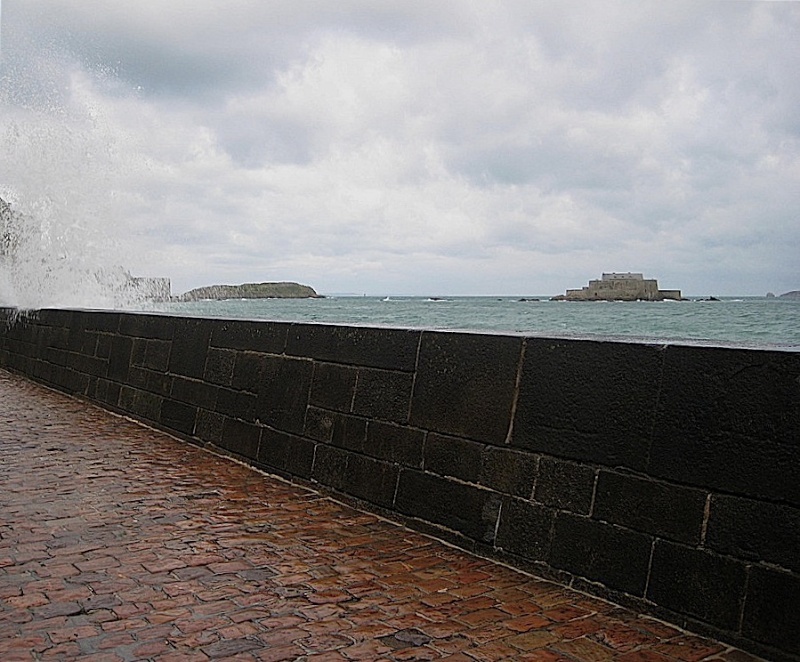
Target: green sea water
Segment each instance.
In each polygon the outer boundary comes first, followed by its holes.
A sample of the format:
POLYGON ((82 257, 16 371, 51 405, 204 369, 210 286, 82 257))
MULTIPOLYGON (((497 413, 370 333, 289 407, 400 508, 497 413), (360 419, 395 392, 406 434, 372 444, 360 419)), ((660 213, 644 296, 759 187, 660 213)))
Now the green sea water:
POLYGON ((800 300, 787 298, 729 297, 714 301, 695 300, 654 302, 555 302, 546 297, 448 297, 438 299, 408 297, 331 296, 318 299, 278 299, 175 302, 162 305, 164 311, 178 314, 215 317, 364 325, 371 326, 520 333, 541 336, 618 339, 651 342, 681 342, 800 349, 800 300))

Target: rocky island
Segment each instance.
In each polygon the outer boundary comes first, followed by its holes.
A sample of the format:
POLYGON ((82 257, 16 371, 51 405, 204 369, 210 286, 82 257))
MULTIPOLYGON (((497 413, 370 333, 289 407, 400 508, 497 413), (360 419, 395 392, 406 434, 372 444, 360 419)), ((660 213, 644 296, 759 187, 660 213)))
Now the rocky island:
POLYGON ((660 290, 656 279, 645 279, 641 273, 624 272, 626 273, 603 273, 600 280, 590 280, 588 285, 579 289, 568 289, 565 295, 554 296, 551 300, 558 301, 647 301, 682 300, 681 290, 660 290))
POLYGON ((177 297, 176 300, 181 301, 240 299, 289 298, 322 298, 314 289, 309 286, 293 282, 265 282, 261 283, 246 283, 238 285, 217 285, 195 288, 177 297))

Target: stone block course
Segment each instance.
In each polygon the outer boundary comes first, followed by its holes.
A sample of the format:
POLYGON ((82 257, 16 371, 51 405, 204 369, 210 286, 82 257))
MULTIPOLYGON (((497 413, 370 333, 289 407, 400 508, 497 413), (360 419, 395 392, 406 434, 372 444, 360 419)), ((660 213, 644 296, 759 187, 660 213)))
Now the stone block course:
POLYGON ((34 370, 38 370, 41 375, 53 386, 64 390, 71 393, 75 392, 68 388, 68 369, 59 365, 50 365, 34 362, 34 370))
POLYGON ((303 359, 264 356, 262 383, 258 391, 258 397, 256 405, 256 416, 262 423, 287 432, 302 433, 304 425, 305 412, 308 405, 313 365, 311 361, 303 359))
POLYGON ((209 320, 189 318, 177 318, 174 324, 174 330, 170 358, 169 371, 174 374, 199 379, 203 377, 213 323, 209 320))
POLYGON ((364 452, 373 457, 395 463, 405 467, 422 468, 423 447, 426 436, 422 430, 380 421, 369 421, 367 427, 367 435, 364 452))
POLYGON ((345 413, 351 413, 358 374, 358 368, 331 363, 315 362, 309 403, 315 406, 345 413))
POLYGON ((43 309, 33 313, 36 322, 51 328, 64 330, 68 329, 75 313, 80 311, 60 309, 43 309))
POLYGON ((78 350, 80 354, 87 356, 95 356, 99 333, 87 331, 83 336, 83 341, 81 346, 78 350))
POLYGON ((259 465, 283 475, 287 475, 310 479, 312 473, 316 444, 303 437, 282 432, 269 428, 261 428, 258 452, 256 460, 259 465))
POLYGON ((353 413, 373 419, 402 423, 408 423, 411 394, 413 379, 411 374, 395 371, 361 368, 358 372, 358 376, 352 408, 353 413))
POLYGON ((706 436, 699 438, 692 432, 677 432, 673 435, 657 430, 654 434, 647 474, 662 479, 757 499, 783 501, 800 508, 800 482, 783 469, 797 464, 797 447, 787 444, 777 444, 767 438, 749 438, 729 433, 712 431, 706 436))
POLYGON ((429 433, 425 444, 424 459, 424 468, 428 471, 447 477, 453 477, 462 481, 478 484, 498 492, 526 498, 530 497, 537 472, 538 460, 537 456, 509 449, 458 438, 429 433))
POLYGON ((118 402, 120 408, 148 421, 155 422, 160 421, 162 409, 163 398, 155 394, 144 390, 123 386, 120 391, 118 402))
POLYGON ((800 511, 785 504, 766 503, 727 495, 714 495, 711 500, 705 544, 709 549, 733 557, 777 565, 800 574, 800 511))
POLYGON ((42 335, 42 341, 47 344, 47 346, 62 350, 69 350, 69 329, 61 327, 46 327, 45 331, 42 335))
MULTIPOLYGON (((69 355, 65 350, 53 347, 48 347, 42 352, 43 356, 41 358, 44 363, 52 365, 55 368, 63 368, 67 363, 69 355)), ((119 361, 119 367, 122 371, 120 377, 127 378, 127 357, 123 355, 119 361)), ((39 357, 33 357, 34 362, 40 361, 39 357)))
POLYGON ((129 315, 125 315, 108 311, 101 312, 89 312, 83 313, 83 325, 86 330, 101 333, 107 333, 112 334, 117 332, 123 319, 128 323, 132 322, 129 315))
POLYGON ((173 429, 186 435, 191 435, 194 431, 195 421, 197 413, 197 407, 172 399, 163 399, 158 422, 168 428, 173 429))
POLYGON ((146 349, 146 339, 134 338, 132 342, 132 347, 130 361, 131 366, 140 367, 144 365, 146 349))
POLYGON ((147 340, 145 344, 145 353, 143 361, 143 366, 152 370, 166 372, 168 368, 171 345, 168 341, 160 340, 147 340))
POLYGON ((440 433, 495 444, 505 444, 509 430, 522 346, 522 339, 513 337, 423 332, 421 341, 411 409, 411 425, 440 433))
POLYGON ((161 371, 146 370, 145 389, 158 395, 162 395, 166 396, 171 394, 173 385, 173 380, 171 376, 161 371))
POLYGON ((264 366, 266 359, 266 355, 247 351, 237 351, 235 354, 235 361, 230 385, 233 389, 242 390, 252 393, 257 393, 261 387, 264 379, 264 366))
POLYGON ((599 472, 593 513, 593 517, 655 536, 695 545, 700 544, 707 494, 703 491, 604 470, 599 472))
POLYGON ((145 388, 147 381, 147 371, 134 365, 129 368, 127 383, 136 388, 145 388))
POLYGON ((395 505, 399 513, 413 517, 423 517, 432 523, 457 532, 476 541, 488 543, 494 540, 497 525, 501 499, 497 493, 414 470, 404 470, 400 475, 395 505))
POLYGON ((44 362, 33 361, 31 363, 34 373, 52 386, 67 390, 67 374, 68 370, 60 365, 55 365, 44 362))
POLYGON ((89 333, 82 326, 83 320, 76 320, 77 324, 68 329, 68 339, 66 349, 72 352, 80 352, 84 350, 84 346, 93 353, 93 343, 95 336, 89 333))
MULTIPOLYGON (((176 318, 164 315, 134 314, 120 315, 117 324, 113 327, 108 323, 99 329, 112 333, 118 330, 120 334, 145 339, 158 339, 164 341, 172 341, 176 318)), ((92 316, 99 323, 106 313, 97 313, 92 316)))
POLYGON ((172 377, 170 380, 170 387, 169 394, 171 398, 184 403, 198 406, 207 409, 214 409, 216 404, 219 388, 199 380, 180 377, 172 377))
POLYGON ((747 598, 745 602, 742 629, 744 635, 756 641, 770 645, 785 651, 800 652, 800 580, 797 576, 762 567, 753 567, 750 572, 747 598))
POLYGON ((347 487, 346 481, 347 477, 347 462, 349 454, 345 449, 320 444, 316 447, 314 461, 312 469, 312 478, 321 484, 344 493, 347 487))
POLYGON ((70 359, 69 364, 78 372, 97 377, 105 377, 108 371, 108 362, 89 354, 76 354, 70 359))
POLYGON ((367 420, 363 418, 341 414, 335 414, 333 421, 333 429, 331 439, 331 443, 336 446, 352 451, 364 453, 367 441, 367 420))
POLYGON ((485 487, 504 494, 530 499, 537 474, 539 460, 537 456, 511 449, 488 446, 483 449, 478 483, 485 487))
POLYGON ((398 481, 399 469, 396 464, 385 462, 359 454, 352 453, 348 454, 345 479, 348 490, 355 497, 374 504, 383 508, 390 508, 393 504, 394 497, 398 481))
POLYGON ((256 460, 258 456, 261 428, 255 425, 239 420, 225 417, 224 421, 221 438, 219 443, 221 447, 242 457, 252 460, 256 460))
POLYGON ((201 441, 215 444, 219 444, 221 440, 225 417, 221 414, 203 409, 198 409, 197 417, 195 425, 195 435, 201 441))
POLYGON ((99 402, 114 407, 118 405, 119 400, 122 387, 119 383, 114 382, 104 379, 99 379, 96 388, 96 397, 99 402))
POLYGON ((305 324, 292 324, 288 332, 286 354, 294 356, 309 357, 317 360, 351 365, 412 372, 415 367, 420 332, 401 329, 380 329, 376 328, 305 324))
POLYGON ((551 457, 543 456, 539 463, 534 495, 534 500, 547 506, 577 514, 589 515, 591 509, 597 472, 594 466, 580 464, 551 457))
POLYGON ((314 440, 325 442, 330 442, 332 439, 336 416, 333 412, 311 406, 308 406, 306 414, 306 418, 304 424, 304 436, 314 440))
POLYGON ((275 322, 259 322, 243 320, 214 320, 210 345, 214 347, 260 353, 283 354, 286 345, 287 332, 290 327, 289 323, 275 322))
MULTIPOLYGON (((124 336, 115 336, 112 340, 110 349, 108 371, 107 375, 109 379, 123 384, 127 379, 131 363, 133 344, 132 339, 124 336)), ((55 362, 60 363, 57 359, 55 362)))
POLYGON ((662 354, 658 347, 646 345, 569 340, 529 339, 526 350, 512 441, 514 446, 559 457, 609 466, 624 466, 633 469, 645 469, 649 441, 659 389, 662 354))
POLYGON ((89 389, 90 383, 90 379, 88 375, 72 370, 67 369, 63 372, 64 377, 59 386, 70 393, 81 395, 86 395, 89 389))
POLYGON ((549 557, 555 511, 539 504, 522 500, 506 498, 503 503, 496 543, 497 547, 504 551, 517 556, 528 561, 546 561, 549 557))
POLYGON ((480 476, 484 444, 457 437, 447 436, 434 433, 428 433, 424 449, 424 468, 428 471, 444 476, 451 476, 467 482, 477 483, 480 476))
POLYGON ((98 358, 104 359, 108 359, 110 356, 112 348, 113 336, 109 334, 100 334, 98 337, 95 353, 98 358))
POLYGON ((800 440, 800 366, 795 353, 727 348, 670 346, 665 353, 663 384, 658 410, 657 424, 664 434, 689 435, 699 440, 718 433, 770 440, 777 444, 799 445, 800 440), (678 411, 682 416, 673 416, 678 411))
POLYGON ((236 418, 244 421, 252 423, 256 422, 257 414, 257 396, 251 393, 231 389, 219 388, 216 391, 216 400, 213 408, 215 412, 219 413, 232 418, 236 418))
POLYGON ((746 567, 744 563, 699 549, 659 540, 655 544, 647 593, 647 597, 667 609, 696 618, 724 630, 737 631, 746 584, 746 567))
POLYGON ((796 353, 722 348, 676 347, 668 347, 664 367, 663 386, 656 417, 649 470, 653 474, 696 485, 704 485, 735 494, 770 500, 783 500, 800 507, 800 482, 789 478, 781 469, 795 461, 800 438, 800 365, 796 353))
POLYGON ((223 386, 231 386, 233 377, 233 373, 236 360, 236 352, 229 350, 210 348, 207 357, 203 376, 203 380, 215 384, 223 386))
POLYGON ((644 596, 653 541, 651 537, 628 529, 563 512, 556 513, 549 563, 553 566, 589 580, 599 582, 612 589, 636 596, 644 596))

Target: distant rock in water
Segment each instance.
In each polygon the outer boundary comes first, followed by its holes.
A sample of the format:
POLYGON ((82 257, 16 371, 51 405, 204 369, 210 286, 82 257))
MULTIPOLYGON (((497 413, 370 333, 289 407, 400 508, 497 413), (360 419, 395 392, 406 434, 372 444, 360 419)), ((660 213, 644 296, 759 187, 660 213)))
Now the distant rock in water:
POLYGON ((215 285, 193 289, 176 298, 179 301, 217 300, 234 299, 298 298, 322 298, 314 289, 309 286, 293 282, 266 282, 262 283, 247 283, 239 285, 215 285))
POLYGON ((800 298, 800 290, 796 290, 794 291, 787 292, 785 293, 780 295, 780 298, 800 298))

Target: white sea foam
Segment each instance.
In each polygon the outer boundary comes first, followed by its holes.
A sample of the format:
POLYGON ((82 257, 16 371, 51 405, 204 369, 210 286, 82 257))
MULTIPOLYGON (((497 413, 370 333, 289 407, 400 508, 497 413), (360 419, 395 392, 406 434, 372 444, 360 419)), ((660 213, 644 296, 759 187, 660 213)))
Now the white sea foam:
POLYGON ((3 241, 0 253, 0 304, 26 308, 60 306, 116 308, 136 306, 139 297, 124 268, 133 251, 125 240, 124 209, 126 201, 117 184, 128 166, 118 147, 124 140, 105 119, 90 74, 53 54, 37 52, 9 53, 7 48, 0 62, 0 197, 10 204, 13 214, 4 214, 1 228, 3 241))

